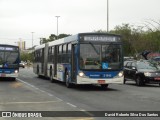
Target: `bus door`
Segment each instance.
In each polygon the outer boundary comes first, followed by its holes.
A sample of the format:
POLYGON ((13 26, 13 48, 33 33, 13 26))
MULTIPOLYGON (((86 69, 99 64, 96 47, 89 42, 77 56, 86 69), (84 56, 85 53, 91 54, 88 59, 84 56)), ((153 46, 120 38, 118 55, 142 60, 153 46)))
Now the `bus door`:
POLYGON ((55 78, 56 76, 57 78, 57 46, 55 46, 54 49, 54 67, 53 65, 54 73, 53 72, 55 78))
POLYGON ((41 52, 41 66, 42 64, 41 69, 41 74, 45 73, 44 72, 44 47, 41 52))
POLYGON ((76 53, 77 49, 76 51, 77 45, 78 44, 72 44, 72 48, 71 57, 72 58, 71 61, 71 81, 74 82, 76 81, 77 69, 77 59, 76 55, 77 51, 76 53))

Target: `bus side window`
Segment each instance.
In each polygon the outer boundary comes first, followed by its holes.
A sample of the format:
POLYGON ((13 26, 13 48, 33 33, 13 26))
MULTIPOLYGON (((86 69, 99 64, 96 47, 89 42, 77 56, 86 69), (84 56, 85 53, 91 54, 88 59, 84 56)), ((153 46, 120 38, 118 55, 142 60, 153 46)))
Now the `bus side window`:
POLYGON ((71 43, 67 44, 66 49, 66 56, 67 60, 66 58, 66 63, 71 63, 71 44, 69 44, 71 43))

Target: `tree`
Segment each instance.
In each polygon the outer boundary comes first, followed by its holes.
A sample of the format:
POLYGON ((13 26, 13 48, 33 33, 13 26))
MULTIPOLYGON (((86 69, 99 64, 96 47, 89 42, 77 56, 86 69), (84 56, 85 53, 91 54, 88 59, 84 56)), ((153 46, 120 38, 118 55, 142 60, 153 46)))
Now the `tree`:
POLYGON ((20 56, 21 61, 28 61, 28 60, 32 62, 33 61, 33 57, 32 53, 28 53, 22 52, 21 51, 20 56))
POLYGON ((60 39, 65 37, 72 36, 69 34, 59 34, 58 39, 60 39))
POLYGON ((128 24, 122 24, 122 26, 116 26, 114 30, 110 31, 111 33, 118 34, 122 35, 122 40, 124 45, 123 49, 124 47, 124 54, 127 55, 132 54, 132 43, 131 39, 132 41, 131 36, 132 30, 130 25, 128 24))
MULTIPOLYGON (((41 38, 40 40, 40 44, 42 44, 56 40, 57 40, 57 36, 55 34, 51 34, 48 39, 46 38, 41 38)), ((70 34, 59 34, 58 36, 58 40, 59 39, 70 36, 70 34)))

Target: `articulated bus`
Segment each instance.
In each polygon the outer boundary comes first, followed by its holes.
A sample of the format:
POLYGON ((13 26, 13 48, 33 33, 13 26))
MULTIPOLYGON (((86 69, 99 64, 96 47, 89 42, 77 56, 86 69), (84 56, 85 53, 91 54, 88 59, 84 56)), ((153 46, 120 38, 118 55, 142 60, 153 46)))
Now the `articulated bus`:
POLYGON ((9 78, 14 80, 18 77, 19 69, 20 56, 19 47, 17 46, 2 44, 0 44, 0 77, 3 78, 9 78))
POLYGON ((34 61, 33 70, 38 76, 42 76, 49 77, 52 83, 56 80, 60 81, 65 82, 66 86, 70 87, 74 84, 90 84, 101 85, 103 89, 104 88, 107 88, 109 83, 123 83, 124 78, 123 73, 123 55, 121 37, 120 35, 100 33, 81 33, 61 39, 46 43, 36 47, 34 53, 34 61))

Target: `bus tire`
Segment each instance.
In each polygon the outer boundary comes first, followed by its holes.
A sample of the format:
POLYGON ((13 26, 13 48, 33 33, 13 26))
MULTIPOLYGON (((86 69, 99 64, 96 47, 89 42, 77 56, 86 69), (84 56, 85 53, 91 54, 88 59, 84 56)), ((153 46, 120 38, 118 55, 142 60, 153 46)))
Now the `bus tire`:
POLYGON ((40 78, 39 71, 39 66, 37 66, 37 72, 38 78, 40 78))
POLYGON ((126 82, 126 79, 124 77, 123 84, 127 83, 126 82))
POLYGON ((50 78, 50 82, 53 83, 54 83, 53 75, 51 75, 50 78))
POLYGON ((50 80, 52 84, 54 81, 53 79, 52 68, 50 68, 50 80))
POLYGON ((71 88, 72 86, 70 82, 69 84, 69 76, 67 71, 66 70, 64 77, 65 75, 65 84, 67 88, 71 88))
POLYGON ((107 89, 108 88, 108 84, 101 84, 101 88, 103 89, 107 89))

